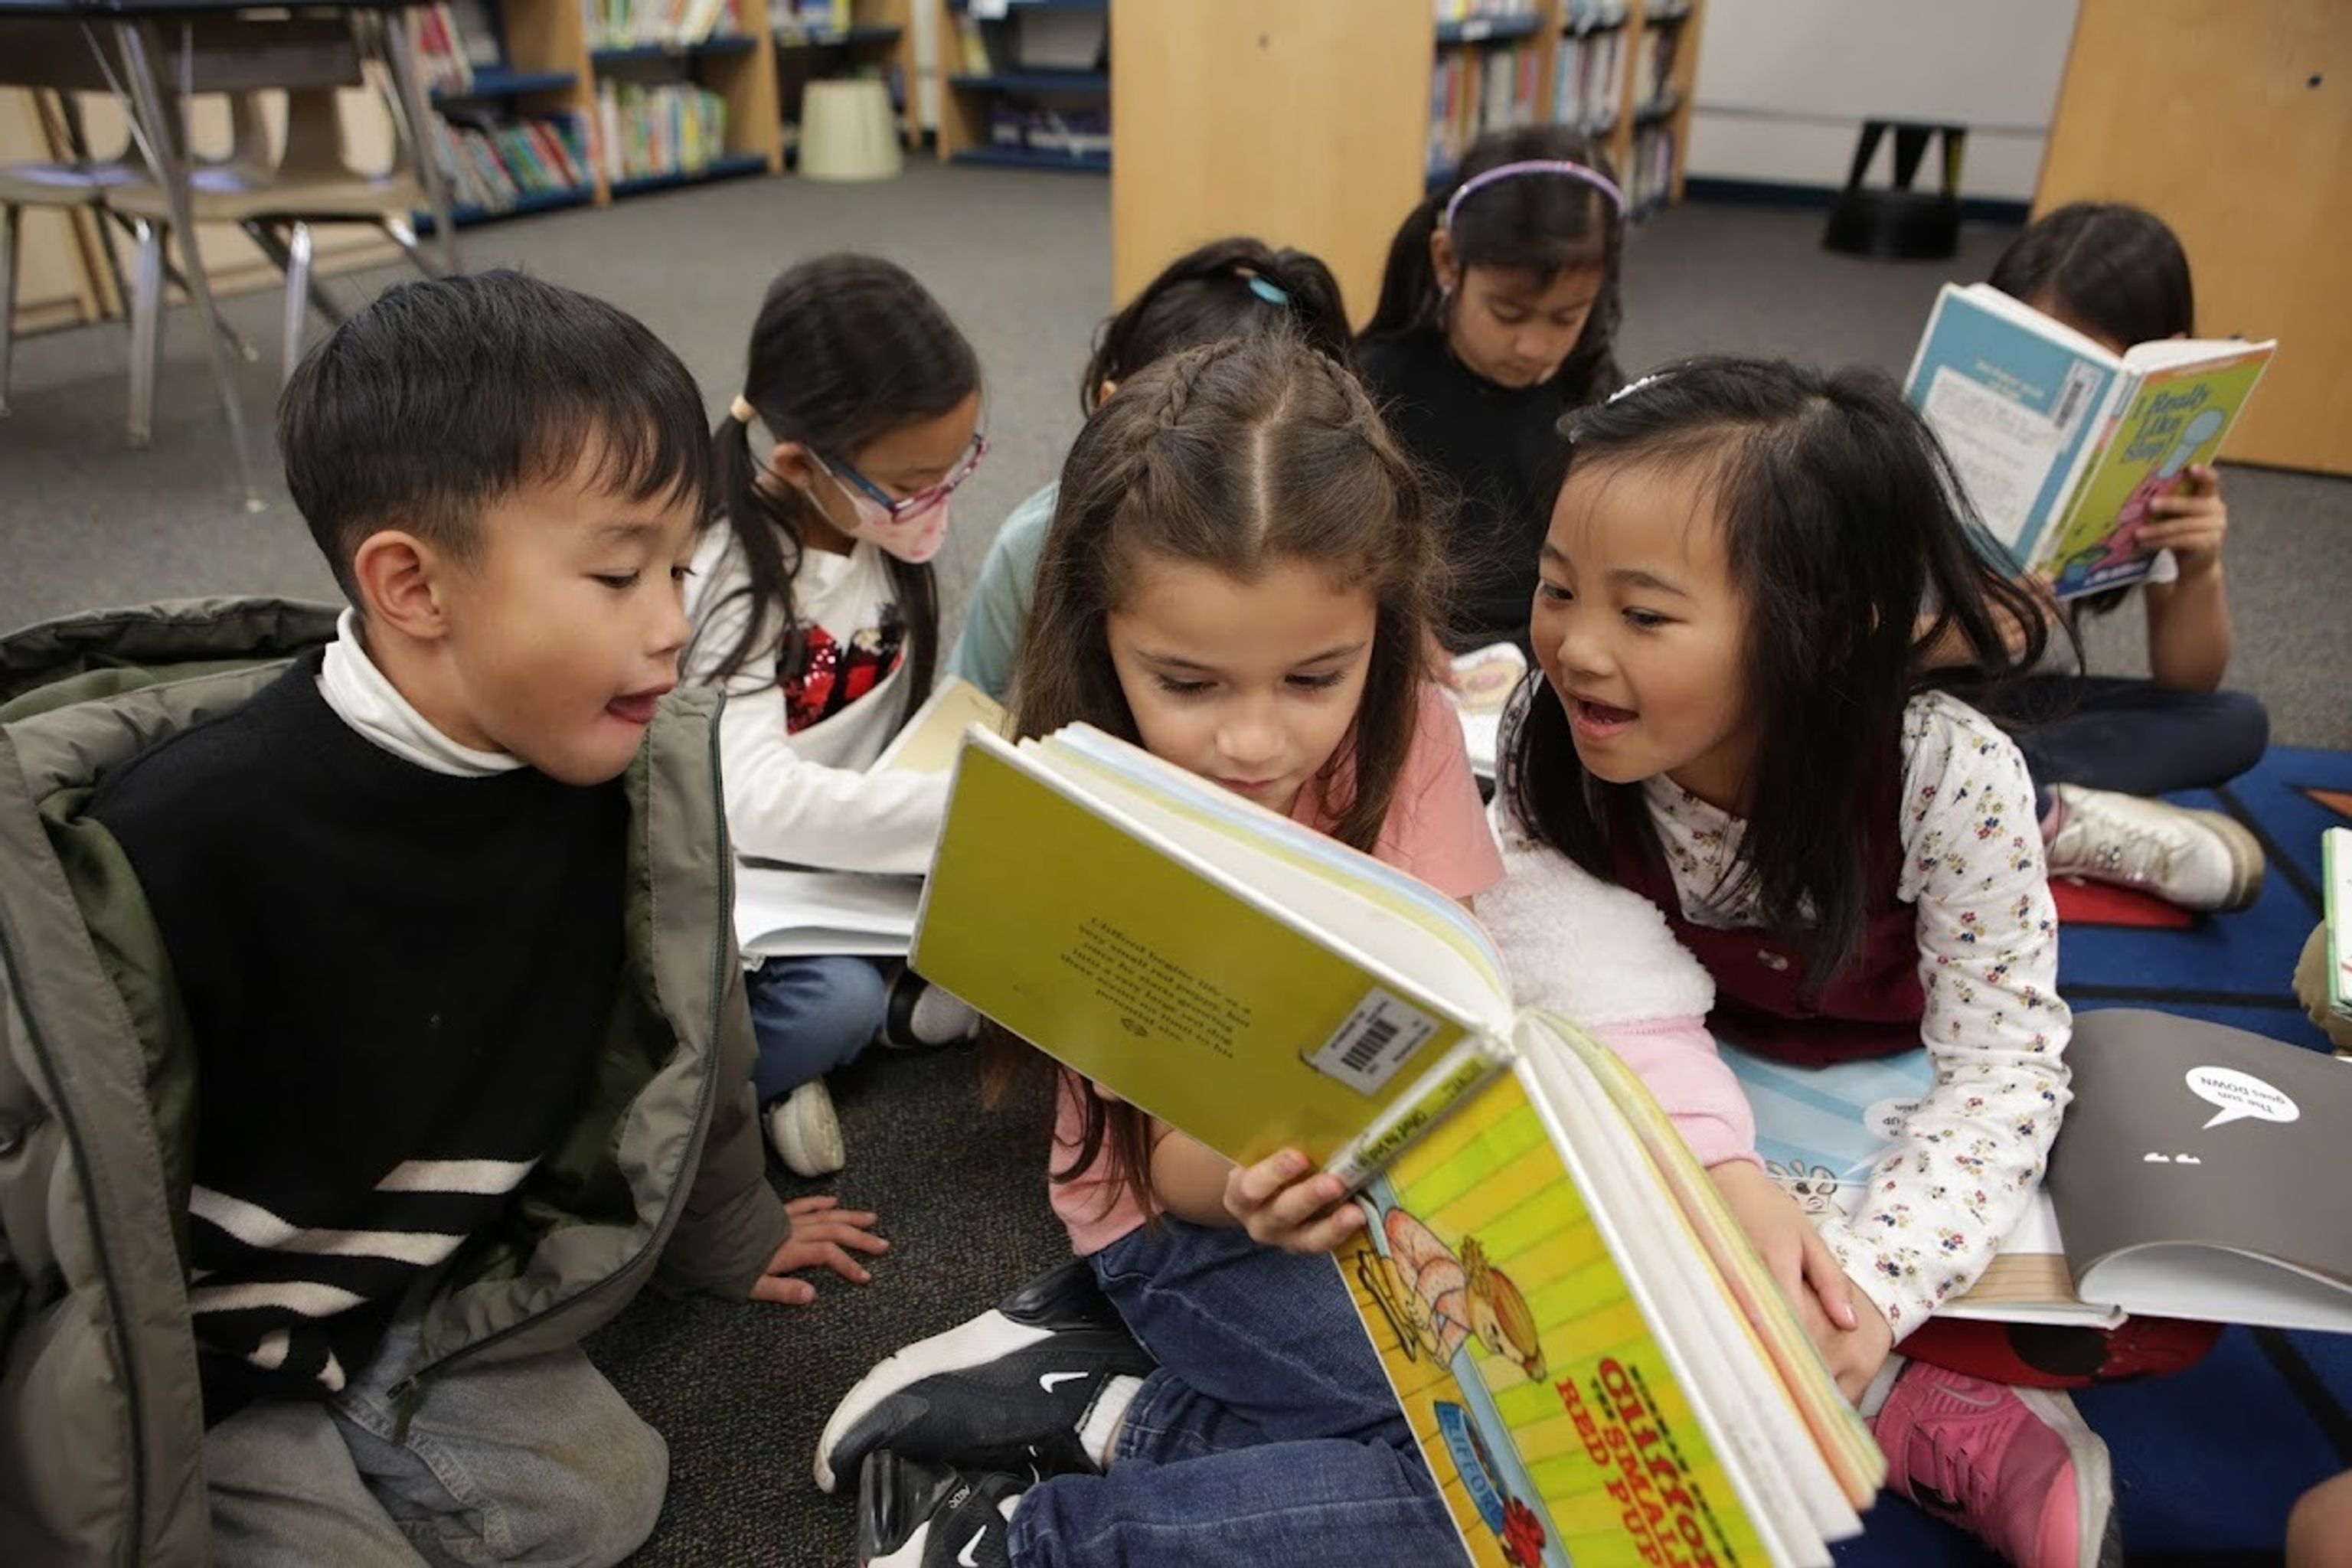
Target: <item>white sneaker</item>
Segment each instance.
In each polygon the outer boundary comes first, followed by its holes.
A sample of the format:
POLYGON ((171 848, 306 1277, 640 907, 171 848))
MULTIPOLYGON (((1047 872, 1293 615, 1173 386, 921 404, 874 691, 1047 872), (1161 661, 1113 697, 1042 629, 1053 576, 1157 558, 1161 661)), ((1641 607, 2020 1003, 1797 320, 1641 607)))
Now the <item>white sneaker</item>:
POLYGON ((2248 828, 2224 814, 2179 806, 2158 800, 2061 784, 2055 790, 2062 808, 2059 830, 2046 850, 2049 873, 2142 889, 2186 910, 2215 911, 2238 910, 2254 902, 2263 886, 2264 865, 2261 846, 2248 828))
POLYGON ((796 1175, 811 1178, 837 1173, 845 1165, 845 1146, 835 1107, 822 1078, 803 1083, 770 1107, 765 1116, 769 1142, 785 1166, 796 1175))

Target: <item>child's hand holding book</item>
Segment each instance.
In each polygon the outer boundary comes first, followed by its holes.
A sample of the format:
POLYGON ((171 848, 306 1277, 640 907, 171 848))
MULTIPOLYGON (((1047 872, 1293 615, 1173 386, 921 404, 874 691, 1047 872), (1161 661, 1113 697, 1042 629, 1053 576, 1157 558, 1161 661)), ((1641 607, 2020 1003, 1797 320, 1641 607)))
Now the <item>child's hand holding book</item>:
POLYGON ((1748 1238, 1791 1305, 1843 1391, 1853 1399, 1867 1385, 1891 1350, 1892 1329, 1875 1309, 1858 1313, 1853 1301, 1858 1293, 1810 1216, 1787 1192, 1750 1160, 1736 1159, 1712 1166, 1707 1173, 1748 1238))
POLYGON ((1339 1178, 1322 1171, 1297 1150, 1285 1149, 1254 1164, 1232 1166, 1225 1181, 1225 1210, 1259 1243, 1296 1253, 1328 1253, 1364 1227, 1363 1208, 1346 1199, 1346 1188, 1339 1178))
POLYGON ((2149 510, 2157 520, 2146 524, 2138 535, 2139 543, 2148 551, 2170 550, 2182 576, 2194 576, 2218 563, 2228 527, 2227 507, 2221 495, 2218 470, 2209 463, 2188 467, 2178 488, 2150 502, 2149 510))

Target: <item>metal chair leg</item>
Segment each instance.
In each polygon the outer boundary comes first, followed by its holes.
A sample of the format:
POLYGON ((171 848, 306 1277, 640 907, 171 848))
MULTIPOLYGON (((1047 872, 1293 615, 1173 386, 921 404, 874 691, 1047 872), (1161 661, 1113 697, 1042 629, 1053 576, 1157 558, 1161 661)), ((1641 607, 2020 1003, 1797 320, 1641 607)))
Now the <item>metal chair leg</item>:
POLYGON ((18 206, 14 204, 0 205, 0 418, 9 416, 8 394, 12 366, 18 249, 18 206))
MULTIPOLYGON (((226 318, 215 317, 221 342, 248 363, 257 362, 260 356, 258 349, 247 342, 226 318)), ((123 277, 114 246, 109 242, 101 247, 114 273, 118 292, 127 310, 134 296, 134 283, 123 277)), ((176 265, 165 255, 162 261, 163 281, 169 286, 192 298, 193 291, 176 265)), ((116 213, 110 213, 110 216, 136 237, 138 221, 116 213)))
POLYGON ((313 249, 312 231, 307 223, 295 221, 289 235, 284 307, 284 338, 281 384, 290 380, 302 358, 307 315, 306 307, 311 281, 313 249))
POLYGON ((425 255, 415 229, 406 218, 387 215, 379 221, 383 229, 404 251, 424 277, 434 279, 448 275, 425 255))
POLYGON ((160 226, 142 219, 132 222, 137 247, 133 267, 128 437, 131 446, 144 448, 152 439, 152 413, 159 357, 163 307, 163 235, 160 226))

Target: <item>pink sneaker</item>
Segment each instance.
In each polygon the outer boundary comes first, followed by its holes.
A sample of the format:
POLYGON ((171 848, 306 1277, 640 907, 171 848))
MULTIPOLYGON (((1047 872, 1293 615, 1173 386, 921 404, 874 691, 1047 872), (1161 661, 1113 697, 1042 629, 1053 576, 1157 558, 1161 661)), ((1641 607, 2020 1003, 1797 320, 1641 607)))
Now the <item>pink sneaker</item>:
POLYGON ((2122 1559, 2113 1523, 2113 1486, 2107 1451, 2065 1396, 2042 1390, 2007 1386, 1913 1363, 1899 1374, 1872 1426, 1890 1466, 1890 1488, 1934 1515, 1967 1530, 2019 1568, 2111 1568, 2122 1559))

